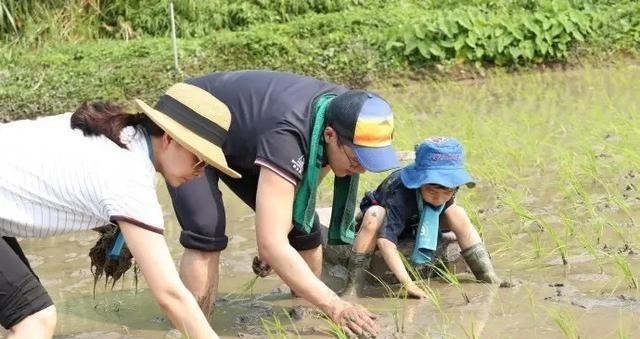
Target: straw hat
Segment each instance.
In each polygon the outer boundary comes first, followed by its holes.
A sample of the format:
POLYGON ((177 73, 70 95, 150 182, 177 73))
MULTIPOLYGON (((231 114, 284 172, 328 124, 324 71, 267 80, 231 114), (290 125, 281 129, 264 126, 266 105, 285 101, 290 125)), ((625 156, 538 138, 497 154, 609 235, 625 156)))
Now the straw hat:
POLYGON ((241 175, 229 167, 221 147, 225 141, 231 121, 231 115, 227 106, 208 92, 196 86, 184 83, 178 83, 169 88, 165 94, 159 100, 154 109, 139 99, 134 100, 140 109, 161 128, 183 146, 217 169, 233 178, 240 178, 241 175))

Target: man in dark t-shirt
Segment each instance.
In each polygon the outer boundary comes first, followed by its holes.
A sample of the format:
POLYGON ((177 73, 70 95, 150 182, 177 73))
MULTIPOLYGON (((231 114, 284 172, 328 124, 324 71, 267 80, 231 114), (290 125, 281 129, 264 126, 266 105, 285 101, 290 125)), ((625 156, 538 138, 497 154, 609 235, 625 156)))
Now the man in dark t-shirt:
MULTIPOLYGON (((360 306, 343 301, 318 278, 322 266, 321 237, 317 216, 309 233, 292 227, 293 201, 309 165, 321 167, 320 181, 329 171, 340 178, 367 171, 382 172, 399 166, 391 145, 393 118, 389 104, 372 92, 352 90, 313 78, 286 73, 266 71, 240 71, 215 73, 187 80, 187 83, 203 89, 227 105, 232 115, 228 133, 221 133, 222 148, 228 164, 242 178, 236 179, 211 167, 206 168, 206 175, 169 190, 178 219, 183 229, 179 239, 185 250, 181 262, 181 275, 187 286, 197 298, 206 315, 212 310, 217 289, 219 253, 226 248, 228 239, 225 233, 226 223, 222 197, 217 185, 220 179, 249 206, 256 211, 256 235, 259 255, 263 265, 269 264, 295 293, 319 307, 335 321, 348 331, 376 333, 376 327, 371 314, 360 306), (319 132, 323 142, 324 158, 316 163, 314 158, 308 165, 312 130, 320 102, 326 103, 322 111, 327 114, 319 132)), ((161 111, 189 111, 188 107, 176 107, 161 97, 156 106, 161 111)))

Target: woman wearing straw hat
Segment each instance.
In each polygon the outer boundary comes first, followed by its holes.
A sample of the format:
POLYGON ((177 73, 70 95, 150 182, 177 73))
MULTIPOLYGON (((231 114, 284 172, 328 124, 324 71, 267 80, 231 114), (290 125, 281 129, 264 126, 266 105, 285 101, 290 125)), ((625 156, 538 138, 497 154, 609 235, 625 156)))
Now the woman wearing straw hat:
MULTIPOLYGON (((348 331, 358 333, 378 331, 371 314, 360 306, 342 300, 318 278, 322 268, 322 256, 320 227, 315 212, 315 198, 318 184, 328 172, 335 174, 332 221, 329 234, 329 243, 349 243, 353 238, 353 216, 359 174, 367 171, 380 172, 399 166, 392 147, 393 117, 389 104, 377 95, 366 91, 352 90, 316 79, 287 73, 267 71, 217 72, 186 81, 206 91, 228 105, 233 118, 225 142, 222 147, 229 165, 243 176, 239 179, 212 167, 207 167, 204 176, 170 191, 178 219, 183 229, 179 240, 185 249, 181 262, 180 273, 186 285, 196 296, 206 314, 212 310, 217 289, 219 253, 227 247, 226 222, 222 199, 217 183, 221 180, 250 207, 256 211, 256 237, 260 259, 255 260, 254 271, 260 275, 270 265, 295 293, 317 306, 348 331)), ((162 97, 155 106, 158 111, 193 115, 194 107, 190 105, 176 105, 170 98, 162 97)))
POLYGON ((166 93, 177 102, 186 100, 202 109, 186 123, 180 116, 170 116, 154 111, 133 115, 125 113, 120 107, 107 103, 85 103, 74 112, 31 120, 17 121, 0 125, 0 180, 0 308, 0 324, 9 330, 9 338, 51 338, 56 324, 56 311, 51 299, 31 268, 15 237, 47 237, 65 233, 94 229, 106 225, 118 225, 131 253, 135 258, 155 299, 176 327, 191 338, 217 338, 193 296, 181 281, 163 237, 163 214, 155 192, 155 172, 161 173, 170 185, 176 186, 201 175, 206 163, 231 176, 237 175, 228 168, 220 150, 221 136, 230 124, 230 115, 226 106, 203 91, 189 85, 181 84, 173 87, 166 93))

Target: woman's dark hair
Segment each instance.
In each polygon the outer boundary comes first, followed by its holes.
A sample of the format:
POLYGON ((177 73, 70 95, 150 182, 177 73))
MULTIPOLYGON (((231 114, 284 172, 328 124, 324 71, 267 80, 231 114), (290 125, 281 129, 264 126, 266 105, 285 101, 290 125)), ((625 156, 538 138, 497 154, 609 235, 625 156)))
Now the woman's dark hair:
POLYGON ((132 114, 127 113, 118 105, 108 102, 85 102, 71 115, 71 128, 81 130, 85 136, 99 136, 103 135, 122 148, 127 148, 120 139, 121 130, 128 126, 134 126, 139 125, 146 129, 149 134, 155 136, 162 136, 165 132, 159 127, 146 115, 142 113, 132 114))

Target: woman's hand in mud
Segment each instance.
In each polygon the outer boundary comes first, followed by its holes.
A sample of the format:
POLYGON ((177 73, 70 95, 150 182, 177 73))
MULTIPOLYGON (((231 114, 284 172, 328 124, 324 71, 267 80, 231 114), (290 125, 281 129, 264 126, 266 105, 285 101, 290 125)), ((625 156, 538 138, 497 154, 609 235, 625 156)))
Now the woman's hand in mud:
POLYGON ((416 285, 412 282, 406 285, 406 287, 407 297, 420 299, 424 299, 428 298, 428 297, 425 291, 416 285))
POLYGON ((335 309, 331 317, 345 332, 351 338, 375 338, 378 331, 378 326, 374 321, 377 317, 361 305, 344 302, 342 306, 335 309))
POLYGON ((265 277, 269 275, 272 271, 272 270, 271 266, 264 261, 263 261, 257 256, 256 255, 253 259, 252 266, 253 272, 260 277, 264 278, 265 277))

